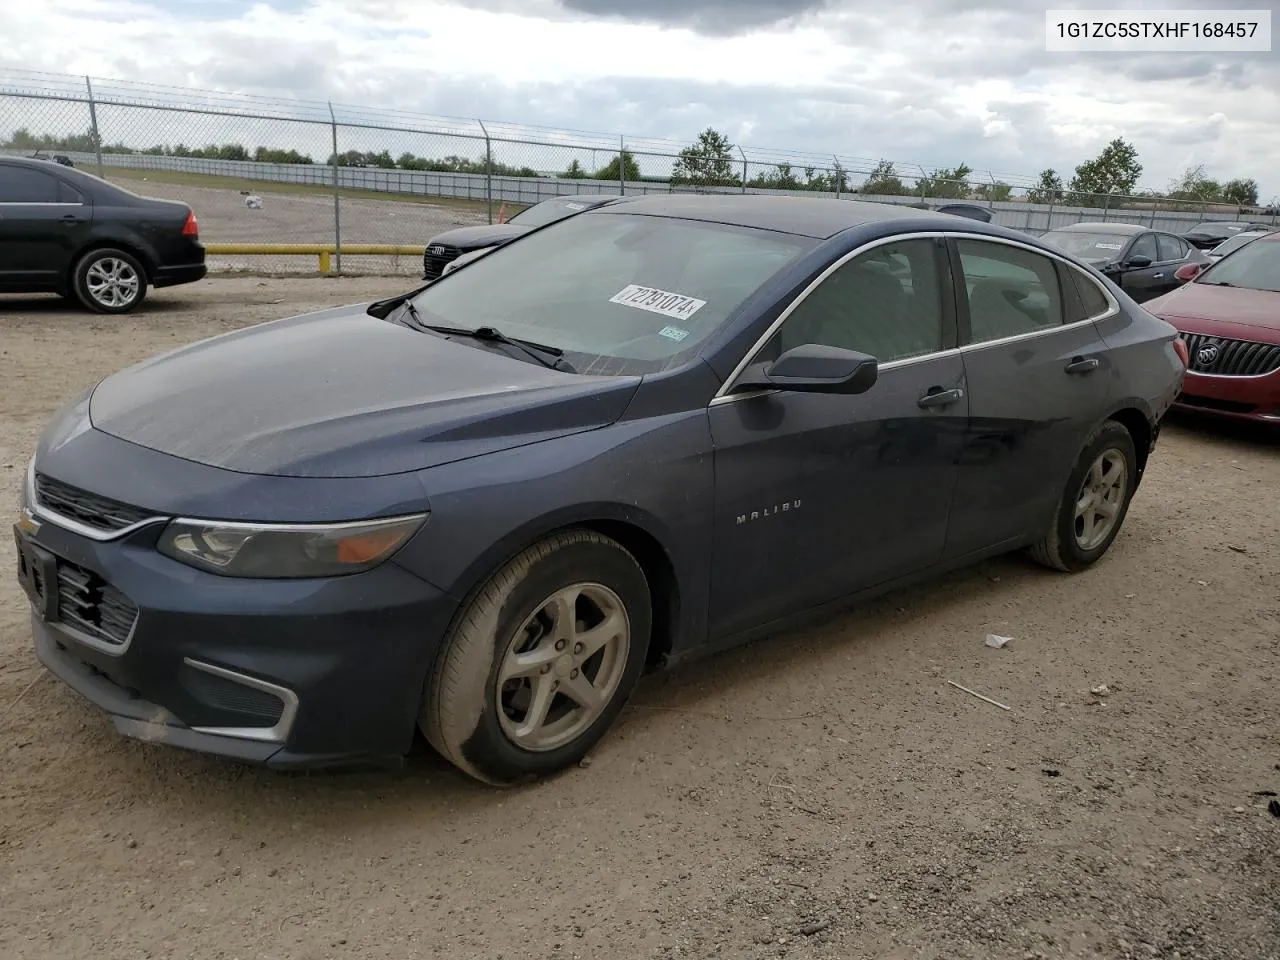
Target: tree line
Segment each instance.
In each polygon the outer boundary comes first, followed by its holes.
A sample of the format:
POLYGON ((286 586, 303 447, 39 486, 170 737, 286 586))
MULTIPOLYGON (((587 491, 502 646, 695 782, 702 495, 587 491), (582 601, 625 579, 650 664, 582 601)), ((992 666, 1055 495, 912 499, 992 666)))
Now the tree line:
MULTIPOLYGON (((602 167, 588 172, 576 158, 556 177, 619 182, 660 182, 695 187, 803 190, 826 193, 1001 201, 1012 199, 1013 186, 1004 182, 974 182, 973 169, 964 163, 916 177, 899 172, 893 162, 881 159, 858 187, 852 184, 849 172, 836 159, 830 168, 777 163, 753 175, 725 134, 707 127, 691 145, 680 150, 667 177, 643 175, 633 153, 624 149, 602 167)), ((1069 183, 1053 168, 1043 170, 1025 198, 1031 203, 1073 205, 1094 204, 1099 196, 1125 200, 1140 199, 1257 206, 1259 184, 1249 177, 1220 181, 1209 178, 1203 165, 1192 167, 1170 183, 1167 191, 1136 190, 1143 166, 1133 145, 1118 137, 1106 145, 1099 155, 1076 166, 1069 183)), ((389 151, 348 151, 328 155, 327 165, 460 173, 533 178, 546 175, 529 167, 452 155, 441 158, 421 157, 408 152, 393 158, 389 151)), ((119 143, 101 145, 102 153, 129 154, 312 165, 313 158, 297 151, 230 143, 191 147, 184 144, 150 146, 140 150, 119 143)), ((97 147, 92 132, 62 136, 35 134, 21 127, 3 145, 12 150, 94 152, 97 147)))

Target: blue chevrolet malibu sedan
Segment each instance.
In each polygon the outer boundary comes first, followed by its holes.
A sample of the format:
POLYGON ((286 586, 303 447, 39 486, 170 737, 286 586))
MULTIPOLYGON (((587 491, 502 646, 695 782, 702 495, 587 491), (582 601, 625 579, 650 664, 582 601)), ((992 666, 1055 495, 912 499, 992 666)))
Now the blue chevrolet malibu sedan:
POLYGON ((124 735, 286 768, 403 756, 417 730, 464 772, 492 784, 511 784, 573 764, 609 729, 645 668, 727 648, 798 617, 1015 549, 1065 572, 1089 568, 1115 541, 1186 366, 1178 334, 1089 267, 1020 233, 969 219, 861 202, 752 196, 633 197, 536 230, 406 296, 271 322, 187 346, 107 377, 55 415, 31 460, 16 537, 39 661, 108 714, 124 735))

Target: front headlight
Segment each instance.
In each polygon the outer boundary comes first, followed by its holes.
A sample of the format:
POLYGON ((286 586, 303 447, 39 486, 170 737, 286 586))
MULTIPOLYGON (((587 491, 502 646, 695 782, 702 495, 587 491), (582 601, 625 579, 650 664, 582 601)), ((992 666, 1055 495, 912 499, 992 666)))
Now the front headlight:
POLYGON ((310 578, 339 576, 370 570, 391 556, 425 523, 428 513, 410 516, 337 524, 274 524, 184 520, 170 521, 157 544, 161 553, 188 565, 227 577, 272 578, 310 578))

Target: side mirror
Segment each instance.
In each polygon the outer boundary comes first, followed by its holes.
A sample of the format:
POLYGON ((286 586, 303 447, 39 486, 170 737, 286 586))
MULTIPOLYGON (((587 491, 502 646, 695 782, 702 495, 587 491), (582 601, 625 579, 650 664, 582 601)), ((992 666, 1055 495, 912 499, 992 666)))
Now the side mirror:
POLYGON ((737 383, 739 389, 779 390, 852 395, 867 392, 875 383, 878 376, 878 362, 874 357, 860 352, 819 344, 804 344, 785 351, 776 361, 753 365, 737 383))
POLYGON ((1125 261, 1124 266, 1127 269, 1142 269, 1150 266, 1153 261, 1149 257, 1141 256, 1134 256, 1125 261))
POLYGON ((1186 282, 1192 280, 1197 277, 1204 267, 1199 263, 1188 263, 1178 268, 1174 274, 1175 279, 1186 282))

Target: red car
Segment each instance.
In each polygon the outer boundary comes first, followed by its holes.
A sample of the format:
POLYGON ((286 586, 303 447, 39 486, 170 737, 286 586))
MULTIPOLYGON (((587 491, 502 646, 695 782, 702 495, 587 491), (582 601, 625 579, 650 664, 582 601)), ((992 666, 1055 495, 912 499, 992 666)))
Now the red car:
POLYGON ((1280 231, 1259 237, 1207 268, 1192 263, 1177 270, 1176 277, 1189 281, 1176 290, 1142 304, 1145 309, 1178 328, 1188 349, 1189 365, 1176 406, 1255 421, 1280 424, 1280 231))

